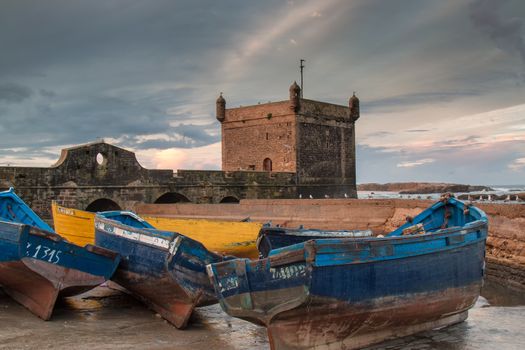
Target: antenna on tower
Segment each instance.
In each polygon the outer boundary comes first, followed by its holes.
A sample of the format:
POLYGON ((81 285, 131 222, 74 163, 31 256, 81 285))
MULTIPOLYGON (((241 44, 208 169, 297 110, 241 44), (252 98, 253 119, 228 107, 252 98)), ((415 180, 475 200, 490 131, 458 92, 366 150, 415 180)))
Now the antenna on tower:
POLYGON ((305 66, 304 65, 305 60, 304 59, 300 59, 300 75, 301 77, 300 82, 300 86, 301 90, 300 93, 300 97, 303 98, 303 70, 305 66))

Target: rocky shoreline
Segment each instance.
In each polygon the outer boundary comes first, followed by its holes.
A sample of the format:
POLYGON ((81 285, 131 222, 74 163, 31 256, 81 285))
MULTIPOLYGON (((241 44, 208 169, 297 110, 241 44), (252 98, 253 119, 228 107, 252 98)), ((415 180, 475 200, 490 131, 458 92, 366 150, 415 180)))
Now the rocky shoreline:
POLYGON ((465 201, 493 201, 516 202, 525 202, 525 192, 517 192, 517 193, 497 195, 497 194, 476 193, 466 194, 462 194, 458 196, 458 199, 465 201))
POLYGON ((493 191, 493 189, 487 186, 444 183, 414 182, 405 182, 401 183, 387 183, 383 184, 375 183, 366 183, 357 185, 357 191, 378 191, 397 192, 400 194, 420 194, 443 193, 447 192, 454 193, 466 193, 486 191, 493 191))

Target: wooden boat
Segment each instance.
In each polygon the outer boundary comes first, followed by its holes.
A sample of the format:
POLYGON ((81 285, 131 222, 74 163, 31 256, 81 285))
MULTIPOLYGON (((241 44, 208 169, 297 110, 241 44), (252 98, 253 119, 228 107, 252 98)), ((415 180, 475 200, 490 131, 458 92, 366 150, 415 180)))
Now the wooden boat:
MULTIPOLYGON (((239 257, 258 258, 258 253, 255 243, 262 224, 254 222, 242 222, 216 221, 200 219, 179 219, 150 216, 143 216, 145 222, 160 230, 177 232, 200 242, 209 250, 222 255, 233 255, 239 257)), ((81 245, 94 244, 94 223, 95 213, 87 212, 81 210, 68 208, 52 203, 52 212, 56 231, 72 242, 81 245)))
POLYGON ((239 222, 198 219, 179 219, 163 217, 143 216, 144 219, 158 229, 168 231, 175 231, 185 236, 200 242, 209 250, 222 255, 232 255, 237 257, 254 258, 258 258, 259 254, 256 247, 256 239, 263 224, 258 222, 239 222))
POLYGON ((0 192, 0 284, 7 294, 41 318, 47 320, 51 317, 56 299, 60 296, 69 296, 79 294, 97 286, 109 279, 117 268, 120 258, 117 254, 108 250, 90 245, 82 248, 68 242, 53 232, 51 228, 42 220, 11 190, 4 192, 0 192))
POLYGON ((126 289, 178 328, 185 328, 191 314, 195 307, 216 303, 217 299, 212 286, 206 274, 206 265, 225 260, 222 256, 208 251, 201 243, 176 233, 140 227, 135 227, 128 225, 97 215, 95 219, 95 237, 97 245, 120 253, 122 257, 121 263, 112 280, 126 289))
POLYGON ((487 217, 480 209, 467 206, 453 198, 445 198, 382 239, 376 237, 312 240, 271 251, 268 258, 255 261, 239 259, 208 265, 208 271, 223 309, 229 314, 267 327, 271 349, 352 349, 361 348, 390 338, 403 336, 460 322, 467 318, 467 310, 472 307, 480 293, 484 271, 485 242, 487 235, 487 217))
POLYGON ((72 243, 80 246, 84 246, 88 244, 94 244, 94 221, 95 213, 59 206, 53 200, 51 207, 54 227, 57 233, 72 243))
MULTIPOLYGON (((73 243, 82 246, 95 243, 95 228, 94 221, 96 213, 90 212, 64 207, 59 205, 53 201, 52 204, 52 212, 53 220, 56 232, 73 243)), ((132 212, 128 211, 107 211, 102 213, 104 217, 113 219, 122 223, 136 227, 149 228, 154 228, 153 226, 132 212)))
POLYGON ((263 227, 260 231, 256 244, 260 257, 267 257, 270 251, 314 239, 343 238, 366 237, 372 236, 372 230, 350 230, 331 231, 311 229, 297 228, 271 227, 263 227))

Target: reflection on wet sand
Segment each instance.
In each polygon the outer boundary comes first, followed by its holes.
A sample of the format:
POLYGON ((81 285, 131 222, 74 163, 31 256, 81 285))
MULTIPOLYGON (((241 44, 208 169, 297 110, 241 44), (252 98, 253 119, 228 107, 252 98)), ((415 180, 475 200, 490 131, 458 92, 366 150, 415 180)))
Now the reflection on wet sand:
MULTIPOLYGON (((199 350, 222 349, 268 349, 267 335, 265 329, 224 314, 218 305, 200 308, 191 319, 190 327, 186 330, 180 331, 170 325, 130 296, 122 292, 105 287, 100 287, 83 295, 62 300, 58 304, 51 322, 44 322, 34 316, 0 291, 0 349, 39 348, 68 348, 97 350, 111 348, 134 349, 186 349, 199 350)), ((372 350, 421 349, 445 349, 450 350, 491 349, 505 350, 525 348, 525 335, 522 331, 522 325, 525 321, 525 293, 508 289, 488 281, 482 292, 483 297, 470 312, 466 322, 444 329, 427 332, 383 343, 366 349, 372 350)))

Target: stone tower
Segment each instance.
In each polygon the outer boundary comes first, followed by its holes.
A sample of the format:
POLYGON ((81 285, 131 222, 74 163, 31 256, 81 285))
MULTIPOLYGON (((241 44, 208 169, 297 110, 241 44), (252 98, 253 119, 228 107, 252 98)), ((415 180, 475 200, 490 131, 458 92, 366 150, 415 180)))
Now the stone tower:
POLYGON ((331 197, 356 196, 355 123, 359 116, 359 101, 355 94, 349 99, 349 107, 300 98, 300 87, 294 82, 289 89, 289 100, 226 109, 221 95, 217 101, 217 119, 221 122, 222 136, 222 171, 244 171, 291 172, 296 174, 298 185, 298 192, 304 196, 312 195, 318 198, 327 195, 331 197))
POLYGON ((219 122, 223 122, 225 119, 225 110, 226 102, 222 95, 222 93, 220 93, 220 95, 216 101, 216 117, 219 122))

